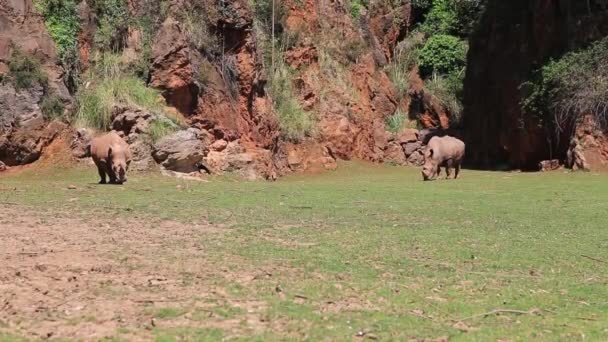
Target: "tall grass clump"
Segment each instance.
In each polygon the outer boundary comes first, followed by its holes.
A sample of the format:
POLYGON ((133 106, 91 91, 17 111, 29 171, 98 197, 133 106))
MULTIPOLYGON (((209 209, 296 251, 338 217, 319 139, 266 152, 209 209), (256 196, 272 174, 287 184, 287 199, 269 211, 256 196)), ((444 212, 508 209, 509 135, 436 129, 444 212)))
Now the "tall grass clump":
POLYGON ((116 55, 104 54, 96 61, 91 73, 88 77, 89 80, 77 95, 78 109, 76 113, 75 122, 78 126, 87 127, 103 131, 109 129, 114 107, 119 106, 127 106, 140 108, 157 113, 162 113, 163 106, 160 100, 160 94, 157 90, 147 87, 143 81, 135 76, 124 72, 120 64, 120 60, 116 55))
POLYGON ((173 133, 179 130, 180 126, 174 122, 166 118, 158 119, 151 122, 148 132, 153 143, 160 141, 164 137, 173 133))
POLYGON ((311 113, 303 110, 296 97, 294 97, 290 71, 287 65, 281 61, 275 65, 275 70, 270 79, 270 92, 277 115, 278 122, 284 139, 295 142, 301 141, 304 138, 311 135, 313 131, 315 122, 311 113))
POLYGON ((440 102, 443 107, 447 109, 450 115, 450 123, 453 127, 457 126, 461 123, 463 107, 462 103, 463 89, 463 83, 464 69, 458 73, 454 73, 444 76, 435 75, 427 80, 425 84, 425 92, 431 94, 434 98, 440 102))

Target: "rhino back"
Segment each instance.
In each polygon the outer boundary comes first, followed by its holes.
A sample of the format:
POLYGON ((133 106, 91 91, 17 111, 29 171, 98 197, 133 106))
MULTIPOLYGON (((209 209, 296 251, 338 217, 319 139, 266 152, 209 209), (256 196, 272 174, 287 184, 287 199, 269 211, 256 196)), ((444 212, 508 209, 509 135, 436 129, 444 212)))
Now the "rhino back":
POLYGON ((434 158, 440 161, 444 161, 450 159, 455 159, 459 160, 463 158, 465 150, 465 144, 461 140, 448 136, 442 137, 433 137, 429 142, 428 148, 433 149, 434 153, 434 158))

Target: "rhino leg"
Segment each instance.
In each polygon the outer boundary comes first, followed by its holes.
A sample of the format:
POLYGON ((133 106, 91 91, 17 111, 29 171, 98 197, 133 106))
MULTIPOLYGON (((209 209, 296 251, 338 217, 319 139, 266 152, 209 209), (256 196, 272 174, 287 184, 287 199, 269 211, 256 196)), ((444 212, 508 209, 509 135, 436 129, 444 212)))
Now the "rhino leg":
POLYGON ((106 184, 106 173, 105 166, 99 165, 98 166, 98 172, 101 180, 100 180, 99 184, 106 184))
POLYGON ((460 166, 461 168, 460 162, 457 162, 455 166, 455 175, 454 179, 457 179, 460 172, 460 166))

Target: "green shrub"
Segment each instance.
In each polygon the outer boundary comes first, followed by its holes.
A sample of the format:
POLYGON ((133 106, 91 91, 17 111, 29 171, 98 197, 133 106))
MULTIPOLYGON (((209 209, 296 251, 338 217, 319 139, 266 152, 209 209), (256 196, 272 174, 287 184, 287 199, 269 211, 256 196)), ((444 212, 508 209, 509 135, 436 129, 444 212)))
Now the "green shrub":
POLYGON ((359 18, 362 12, 369 4, 367 0, 351 0, 350 3, 350 13, 353 18, 359 18))
POLYGON ((41 110, 45 119, 50 120, 59 119, 63 117, 65 107, 63 103, 60 98, 55 95, 49 95, 44 97, 40 105, 41 110))
POLYGON ((455 4, 455 0, 432 0, 432 6, 426 17, 424 22, 421 26, 421 30, 425 32, 429 35, 446 34, 454 34, 458 21, 458 16, 455 4))
POLYGON ((283 138, 290 141, 299 142, 304 138, 311 135, 314 128, 315 121, 310 113, 303 110, 298 101, 293 94, 291 79, 291 74, 287 65, 280 61, 276 64, 275 72, 271 75, 270 84, 270 91, 273 101, 274 107, 277 113, 279 125, 283 138))
POLYGON ((424 0, 418 2, 417 7, 427 11, 424 22, 420 26, 421 31, 430 36, 440 34, 454 35, 460 37, 465 38, 472 32, 480 17, 485 7, 486 0, 424 0))
POLYGON ((38 11, 43 17, 49 34, 52 38, 56 45, 59 55, 62 60, 75 51, 77 47, 77 36, 80 29, 80 21, 77 10, 77 1, 73 0, 35 0, 35 6, 38 11))
POLYGON ((445 35, 436 35, 429 38, 424 46, 420 51, 419 61, 420 71, 425 77, 433 74, 450 74, 461 70, 466 64, 467 44, 455 36, 445 35))
POLYGON ((542 124, 553 123, 558 130, 566 128, 583 115, 592 114, 600 125, 608 128, 608 67, 608 37, 603 39, 582 50, 569 53, 556 60, 550 60, 546 65, 536 72, 532 80, 523 84, 521 88, 525 93, 521 103, 525 113, 538 116, 542 124))
POLYGON ((127 6, 126 0, 92 0, 91 5, 92 10, 96 14, 98 22, 98 27, 94 37, 95 47, 102 51, 120 51, 124 47, 130 22, 130 13, 127 6))
POLYGON ((435 76, 427 80, 425 84, 425 91, 434 97, 439 101, 441 105, 449 111, 450 115, 450 125, 453 127, 457 126, 461 124, 463 105, 462 106, 463 90, 463 85, 464 69, 459 73, 454 73, 444 76, 435 76))
POLYGON ((14 86, 17 90, 30 88, 36 85, 40 85, 46 88, 48 84, 48 77, 42 69, 40 61, 35 57, 23 53, 19 50, 15 49, 8 61, 8 66, 9 70, 7 78, 14 86))

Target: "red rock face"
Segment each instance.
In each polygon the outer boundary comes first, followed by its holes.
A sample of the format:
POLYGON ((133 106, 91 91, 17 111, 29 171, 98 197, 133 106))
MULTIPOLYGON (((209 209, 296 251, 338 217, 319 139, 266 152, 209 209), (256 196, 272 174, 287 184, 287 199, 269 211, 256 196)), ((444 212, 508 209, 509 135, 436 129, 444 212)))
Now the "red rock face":
POLYGON ((589 18, 584 2, 541 0, 491 0, 478 30, 471 39, 465 85, 465 109, 464 124, 466 131, 468 158, 475 166, 492 167, 500 163, 506 163, 515 168, 536 169, 539 161, 554 158, 558 154, 564 157, 565 146, 549 147, 548 141, 557 141, 551 133, 539 128, 539 121, 521 111, 520 106, 521 96, 520 85, 528 79, 533 71, 542 65, 550 58, 604 36, 608 33, 608 16, 598 12, 589 18))

